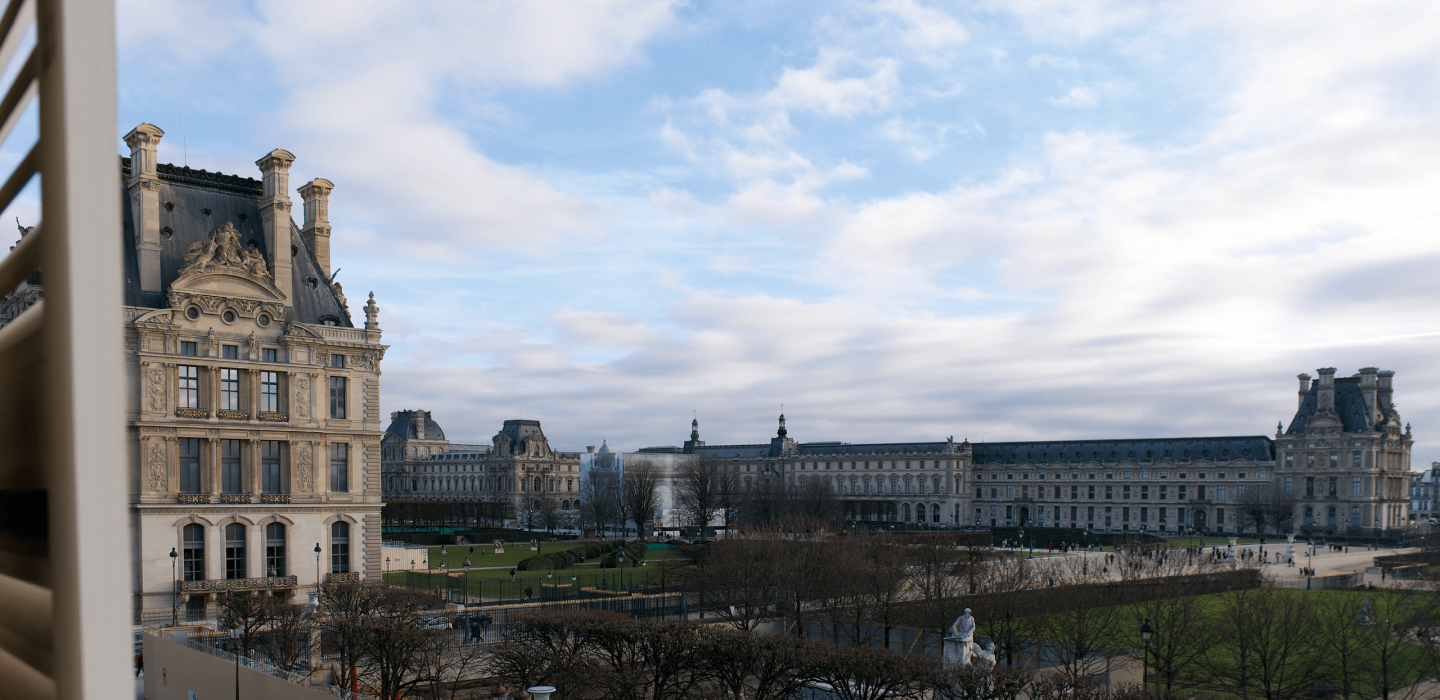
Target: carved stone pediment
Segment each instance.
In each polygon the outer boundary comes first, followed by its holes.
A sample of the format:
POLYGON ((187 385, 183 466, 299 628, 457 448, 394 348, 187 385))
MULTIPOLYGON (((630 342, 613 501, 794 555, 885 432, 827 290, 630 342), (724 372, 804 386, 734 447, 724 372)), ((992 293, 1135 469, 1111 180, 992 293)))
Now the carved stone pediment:
POLYGON ((240 234, 229 222, 210 232, 209 241, 194 241, 184 257, 184 264, 177 279, 171 285, 171 306, 176 309, 175 300, 176 294, 188 294, 193 296, 238 297, 261 303, 272 302, 285 302, 286 294, 274 285, 264 257, 254 248, 243 248, 240 243, 240 234))

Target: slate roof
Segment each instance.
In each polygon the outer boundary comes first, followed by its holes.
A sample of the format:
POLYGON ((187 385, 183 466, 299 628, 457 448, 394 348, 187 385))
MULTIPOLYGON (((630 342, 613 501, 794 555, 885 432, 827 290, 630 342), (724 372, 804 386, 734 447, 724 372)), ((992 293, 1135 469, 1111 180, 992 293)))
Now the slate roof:
MULTIPOLYGON (((1341 420, 1344 432, 1362 432, 1383 431, 1382 421, 1372 426, 1367 416, 1366 407, 1360 389, 1360 377, 1334 378, 1335 408, 1341 420)), ((1286 432, 1290 434, 1304 433, 1308 420, 1314 415, 1318 407, 1319 382, 1314 382, 1286 432)))
MULTIPOLYGON (((193 241, 207 241, 211 230, 229 222, 240 232, 243 246, 254 245, 267 260, 273 260, 266 246, 259 206, 264 187, 260 180, 158 163, 161 240, 161 274, 163 291, 177 278, 184 256, 193 241)), ((340 327, 354 327, 350 318, 346 315, 314 256, 301 237, 299 227, 289 219, 291 245, 300 252, 292 258, 292 290, 285 290, 296 313, 292 320, 319 325, 330 318, 340 327)), ((140 289, 133 214, 126 188, 130 172, 130 158, 120 157, 124 262, 124 303, 129 306, 158 309, 167 308, 166 292, 144 292, 140 289)))
POLYGON ((768 456, 772 445, 767 444, 717 445, 707 445, 693 448, 693 454, 722 458, 742 458, 753 459, 768 456))
POLYGON ((445 435, 440 426, 427 415, 424 421, 424 436, 419 436, 412 419, 415 411, 409 410, 395 412, 392 416, 392 422, 386 430, 386 434, 393 434, 403 439, 410 440, 418 439, 429 440, 446 440, 445 435))
POLYGON ((972 444, 974 464, 1029 462, 1033 463, 1098 461, 1115 462, 1126 460, 1145 462, 1160 460, 1184 461, 1191 460, 1229 460, 1248 459, 1258 461, 1274 460, 1274 443, 1266 436, 1236 436, 1232 437, 1203 437, 1140 439, 980 443, 972 444))
POLYGON ((946 442, 918 442, 854 444, 830 442, 828 443, 803 443, 796 446, 796 452, 803 456, 828 455, 884 455, 888 456, 901 455, 936 454, 943 452, 946 446, 946 442))

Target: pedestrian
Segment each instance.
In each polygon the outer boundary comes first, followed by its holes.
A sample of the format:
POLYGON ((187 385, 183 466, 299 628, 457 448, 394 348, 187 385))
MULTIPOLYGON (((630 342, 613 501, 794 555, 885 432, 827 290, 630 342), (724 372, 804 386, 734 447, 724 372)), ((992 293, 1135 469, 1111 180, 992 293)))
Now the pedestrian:
POLYGON ((143 659, 143 650, 135 655, 135 676, 136 678, 140 677, 144 670, 143 659))

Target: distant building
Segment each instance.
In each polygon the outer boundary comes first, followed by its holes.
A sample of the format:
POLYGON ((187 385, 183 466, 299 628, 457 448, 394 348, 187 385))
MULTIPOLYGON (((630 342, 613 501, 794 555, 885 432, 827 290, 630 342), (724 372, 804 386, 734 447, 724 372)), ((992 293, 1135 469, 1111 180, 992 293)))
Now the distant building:
POLYGON ((1316 382, 1301 374, 1299 405, 1288 429, 1277 430, 1275 438, 1263 436, 975 443, 946 440, 888 443, 798 442, 789 436, 784 415, 770 442, 712 446, 699 439, 697 421, 682 448, 649 448, 625 457, 649 456, 671 462, 699 458, 717 459, 749 489, 795 488, 807 484, 821 485, 841 499, 848 520, 954 526, 1065 526, 1103 532, 1135 531, 1233 533, 1255 527, 1247 515, 1267 501, 1284 503, 1292 518, 1284 530, 1316 534, 1372 534, 1398 527, 1408 520, 1411 436, 1392 404, 1392 373, 1365 367, 1353 377, 1336 379, 1334 368, 1324 368, 1316 382))
POLYGON ((502 519, 513 519, 519 511, 541 507, 541 500, 553 499, 560 510, 572 510, 579 495, 581 454, 552 450, 537 420, 506 420, 490 445, 450 444, 428 410, 394 412, 383 442, 382 484, 386 503, 452 503, 498 505, 506 509, 502 519))
POLYGON ((1440 512, 1440 462, 1432 462, 1431 468, 1422 472, 1412 473, 1410 490, 1411 504, 1410 519, 1415 520, 1428 520, 1436 517, 1440 512))

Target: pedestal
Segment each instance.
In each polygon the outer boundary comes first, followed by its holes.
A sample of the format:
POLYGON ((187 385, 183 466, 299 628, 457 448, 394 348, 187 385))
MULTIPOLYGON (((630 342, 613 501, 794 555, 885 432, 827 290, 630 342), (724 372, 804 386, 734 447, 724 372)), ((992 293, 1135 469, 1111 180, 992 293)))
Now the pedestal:
POLYGON ((943 658, 946 663, 965 666, 970 664, 971 652, 970 643, 958 637, 947 637, 943 639, 943 658))

